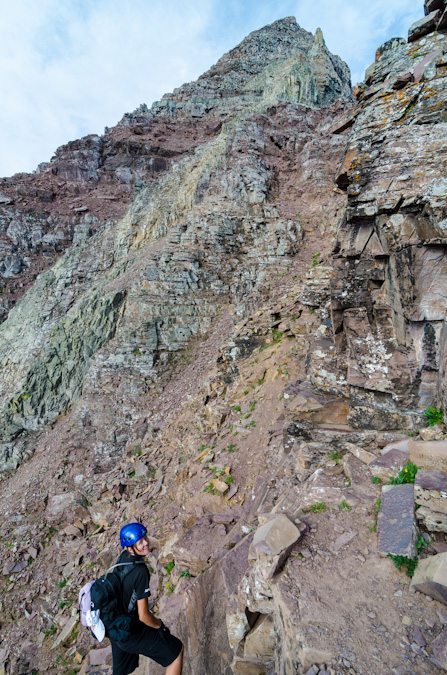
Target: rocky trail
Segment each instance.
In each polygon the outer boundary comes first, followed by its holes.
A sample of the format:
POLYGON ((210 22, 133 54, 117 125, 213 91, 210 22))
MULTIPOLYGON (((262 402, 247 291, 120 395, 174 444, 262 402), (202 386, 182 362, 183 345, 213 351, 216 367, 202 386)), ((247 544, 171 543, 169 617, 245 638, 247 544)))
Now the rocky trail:
MULTIPOLYGON (((425 0, 425 17, 410 27, 408 39, 394 38, 377 50, 376 59, 352 97, 347 66, 327 50, 321 30, 312 36, 289 17, 253 33, 199 79, 128 115, 101 137, 85 137, 58 150, 51 162, 32 174, 3 179, 0 188, 0 273, 5 283, 0 330, 0 551, 0 675, 112 674, 109 641, 100 644, 80 625, 76 599, 83 584, 103 573, 118 558, 118 532, 124 521, 145 522, 151 538, 150 568, 153 609, 184 642, 186 675, 402 675, 435 674, 447 671, 447 549, 446 308, 446 147, 447 9, 445 0, 425 0)), ((158 675, 163 669, 141 658, 138 675, 158 675)))

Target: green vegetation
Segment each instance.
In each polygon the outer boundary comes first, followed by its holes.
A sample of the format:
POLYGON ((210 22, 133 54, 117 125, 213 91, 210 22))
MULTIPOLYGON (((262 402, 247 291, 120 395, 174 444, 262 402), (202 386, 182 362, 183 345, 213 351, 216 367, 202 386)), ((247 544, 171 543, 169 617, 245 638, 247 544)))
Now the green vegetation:
POLYGON ((314 267, 318 265, 319 263, 319 261, 320 253, 315 253, 312 257, 312 262, 311 266, 314 267))
POLYGON ((381 502, 381 498, 380 498, 376 501, 375 506, 374 512, 377 516, 378 512, 379 514, 381 502))
POLYGON ((339 509, 343 509, 349 511, 351 510, 351 508, 348 504, 345 499, 343 499, 339 506, 339 509))
POLYGON ((229 453, 233 453, 237 451, 237 447, 233 444, 229 444, 227 450, 229 453))
POLYGON ((423 413, 426 418, 427 418, 429 426, 434 426, 440 423, 443 423, 444 410, 442 408, 438 409, 433 407, 428 407, 423 413))
POLYGON ((308 509, 302 509, 302 512, 305 513, 311 512, 312 513, 316 513, 325 511, 328 508, 325 502, 317 502, 309 507, 308 509))
POLYGON ((368 530, 371 532, 375 532, 377 529, 377 520, 375 520, 372 526, 368 526, 368 530))
POLYGON ((344 455, 340 452, 335 450, 328 453, 328 455, 329 459, 336 462, 337 466, 344 455))
POLYGON ((403 567, 405 568, 407 576, 411 578, 413 576, 418 563, 418 560, 415 558, 409 558, 405 556, 395 555, 388 553, 387 557, 391 559, 399 571, 403 567))
POLYGON ((429 547, 430 543, 431 542, 427 543, 422 535, 419 535, 416 542, 416 546, 418 553, 421 553, 424 549, 429 547))
POLYGON ((185 577, 189 578, 193 576, 186 570, 184 570, 179 574, 179 578, 185 577))
POLYGON ((277 329, 273 329, 272 331, 273 343, 277 344, 280 343, 281 339, 282 335, 283 337, 283 332, 278 331, 277 329))
POLYGON ((397 485, 410 483, 414 483, 418 468, 413 462, 409 461, 399 473, 396 477, 390 479, 389 484, 397 485))
POLYGON ((175 560, 171 561, 166 565, 166 570, 168 574, 170 574, 175 565, 175 560))
POLYGON ((229 485, 233 483, 234 482, 234 478, 231 476, 229 475, 225 477, 224 481, 229 485))
POLYGON ((371 478, 371 482, 375 484, 379 484, 383 482, 382 481, 379 477, 375 476, 374 476, 372 477, 371 478))

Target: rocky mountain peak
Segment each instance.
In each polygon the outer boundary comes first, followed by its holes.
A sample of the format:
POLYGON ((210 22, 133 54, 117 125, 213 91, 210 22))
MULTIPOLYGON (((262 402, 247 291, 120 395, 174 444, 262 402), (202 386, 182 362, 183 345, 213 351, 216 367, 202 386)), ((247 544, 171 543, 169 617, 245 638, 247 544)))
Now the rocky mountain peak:
POLYGON ((216 109, 227 116, 248 105, 260 107, 267 97, 278 100, 290 100, 313 107, 328 105, 340 98, 351 100, 350 70, 339 57, 331 55, 327 49, 320 29, 313 35, 299 26, 294 17, 287 17, 252 33, 237 46, 225 55, 195 82, 187 84, 162 97, 161 102, 153 104, 152 109, 155 114, 188 115, 199 117, 216 109))

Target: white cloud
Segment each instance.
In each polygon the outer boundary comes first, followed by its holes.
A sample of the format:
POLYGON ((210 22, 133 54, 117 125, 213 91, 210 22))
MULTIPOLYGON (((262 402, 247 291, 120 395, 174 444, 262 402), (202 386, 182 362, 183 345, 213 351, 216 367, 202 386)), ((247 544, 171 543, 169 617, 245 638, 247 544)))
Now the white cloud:
POLYGON ((0 108, 0 175, 33 170, 39 162, 49 160, 57 146, 88 133, 102 133, 103 127, 115 124, 125 111, 132 110, 143 102, 149 104, 182 83, 196 78, 248 33, 284 16, 295 15, 301 26, 314 32, 317 26, 322 27, 329 49, 347 60, 353 72, 353 81, 361 79, 365 68, 373 61, 376 48, 395 33, 405 36, 410 24, 423 15, 422 0, 419 9, 412 0, 302 0, 237 0, 41 0, 37 3, 33 0, 0 0, 0 78, 3 104, 0 108))

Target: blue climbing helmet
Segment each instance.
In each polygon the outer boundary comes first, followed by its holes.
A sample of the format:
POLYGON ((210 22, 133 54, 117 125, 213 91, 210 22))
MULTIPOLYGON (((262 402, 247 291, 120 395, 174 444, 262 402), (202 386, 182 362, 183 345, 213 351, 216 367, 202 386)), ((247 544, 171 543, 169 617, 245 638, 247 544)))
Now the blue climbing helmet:
POLYGON ((135 523, 130 523, 123 526, 120 531, 120 539, 121 547, 123 548, 131 546, 135 544, 147 534, 147 530, 142 524, 134 522, 135 523))

